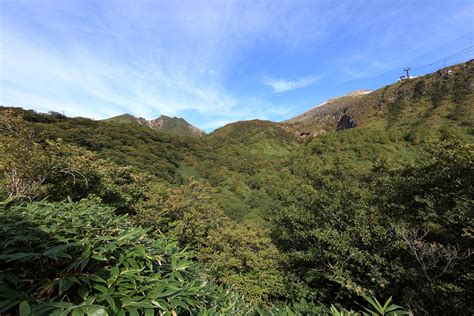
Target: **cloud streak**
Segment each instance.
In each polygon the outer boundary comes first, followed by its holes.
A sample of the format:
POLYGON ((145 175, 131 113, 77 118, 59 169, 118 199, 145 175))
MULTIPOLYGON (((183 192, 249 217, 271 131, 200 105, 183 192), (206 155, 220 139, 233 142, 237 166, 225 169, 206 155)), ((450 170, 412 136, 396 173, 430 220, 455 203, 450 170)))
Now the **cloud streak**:
POLYGON ((317 81, 322 77, 320 76, 304 77, 296 80, 276 79, 271 78, 267 76, 264 76, 263 83, 268 86, 272 88, 275 93, 280 93, 301 88, 306 87, 311 85, 317 81))

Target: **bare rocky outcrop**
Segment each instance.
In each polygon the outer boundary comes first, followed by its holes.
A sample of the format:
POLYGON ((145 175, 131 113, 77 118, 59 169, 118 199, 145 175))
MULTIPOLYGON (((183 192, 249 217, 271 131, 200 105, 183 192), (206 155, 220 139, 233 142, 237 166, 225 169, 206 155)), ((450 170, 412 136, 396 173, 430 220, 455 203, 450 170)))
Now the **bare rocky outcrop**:
POLYGON ((350 116, 345 113, 344 114, 339 120, 337 124, 336 131, 340 131, 342 130, 349 129, 353 128, 357 126, 357 124, 350 116))

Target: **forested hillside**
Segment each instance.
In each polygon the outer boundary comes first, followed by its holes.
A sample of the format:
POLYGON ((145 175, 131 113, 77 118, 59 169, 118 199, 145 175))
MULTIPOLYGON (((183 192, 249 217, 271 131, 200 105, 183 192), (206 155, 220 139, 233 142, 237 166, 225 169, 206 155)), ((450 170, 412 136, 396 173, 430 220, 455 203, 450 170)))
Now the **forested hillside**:
POLYGON ((470 61, 370 92, 336 98, 284 123, 255 120, 229 124, 201 137, 176 136, 138 124, 65 117, 56 113, 43 114, 16 108, 1 107, 1 168, 0 241, 0 314, 50 314, 93 315, 213 314, 290 315, 369 313, 384 315, 470 315, 474 313, 474 222, 473 183, 474 61, 470 61))

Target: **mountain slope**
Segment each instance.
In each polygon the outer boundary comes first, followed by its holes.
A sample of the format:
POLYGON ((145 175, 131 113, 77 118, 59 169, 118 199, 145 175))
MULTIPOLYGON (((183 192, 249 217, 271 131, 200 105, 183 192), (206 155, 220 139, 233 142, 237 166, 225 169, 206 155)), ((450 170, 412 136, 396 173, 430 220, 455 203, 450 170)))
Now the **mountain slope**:
POLYGON ((85 148, 98 154, 100 158, 109 159, 120 165, 132 166, 171 183, 182 181, 177 169, 184 156, 193 154, 200 138, 184 137, 153 130, 146 126, 141 125, 128 115, 121 116, 119 122, 111 121, 100 121, 84 118, 72 118, 50 114, 40 113, 19 108, 5 107, 0 107, 0 116, 3 111, 12 110, 21 115, 35 129, 37 138, 41 141, 61 138, 64 142, 85 148))
POLYGON ((387 128, 404 126, 410 128, 449 125, 460 125, 466 127, 470 126, 473 121, 474 103, 473 89, 474 85, 474 60, 441 69, 434 73, 386 86, 371 93, 357 93, 331 99, 316 107, 296 117, 284 122, 285 128, 301 136, 316 136, 332 131, 356 127, 360 128, 371 127, 387 128))
POLYGON ((280 123, 258 120, 233 122, 199 139, 202 146, 198 156, 186 155, 186 163, 181 164, 180 173, 208 182, 217 189, 217 200, 231 218, 239 222, 257 223, 262 226, 268 226, 275 202, 270 193, 274 184, 271 179, 274 179, 286 169, 290 157, 300 144, 300 139, 293 134, 282 129, 280 123))
POLYGON ((230 139, 234 143, 238 143, 249 146, 258 142, 262 139, 271 139, 278 143, 284 143, 288 144, 295 143, 297 140, 293 134, 288 132, 281 128, 281 124, 275 122, 260 120, 251 120, 247 121, 240 121, 228 124, 222 127, 217 129, 210 134, 208 138, 212 140, 218 140, 226 138, 230 139))
POLYGON ((136 123, 140 125, 148 127, 152 129, 171 134, 183 136, 189 136, 196 137, 201 136, 205 134, 202 130, 192 125, 182 118, 174 117, 170 117, 162 115, 159 118, 151 120, 147 120, 143 118, 134 116, 129 114, 124 114, 118 116, 107 119, 104 121, 119 123, 133 124, 136 123))

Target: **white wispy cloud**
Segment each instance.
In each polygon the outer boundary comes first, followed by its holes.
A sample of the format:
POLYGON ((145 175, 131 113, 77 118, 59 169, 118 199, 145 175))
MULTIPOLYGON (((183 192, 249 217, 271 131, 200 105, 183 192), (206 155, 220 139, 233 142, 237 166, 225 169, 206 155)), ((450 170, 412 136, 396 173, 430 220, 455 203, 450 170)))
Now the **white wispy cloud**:
POLYGON ((176 116, 191 112, 200 118, 199 126, 207 130, 231 121, 277 115, 286 111, 274 106, 265 107, 266 101, 243 94, 236 95, 223 84, 233 68, 234 60, 257 38, 274 27, 275 23, 285 11, 285 6, 269 6, 264 2, 251 7, 230 1, 223 3, 204 2, 199 6, 193 2, 177 4, 164 4, 162 10, 157 11, 147 3, 124 2, 117 6, 112 5, 89 16, 87 28, 81 21, 75 24, 78 8, 61 4, 46 6, 40 15, 36 15, 37 9, 23 1, 25 13, 35 15, 34 21, 42 31, 34 32, 40 36, 32 36, 31 25, 3 16, 1 42, 0 103, 34 108, 41 111, 65 111, 67 115, 79 115, 100 119, 125 112, 149 118, 162 114, 176 116))
POLYGON ((322 77, 320 76, 305 77, 295 80, 277 79, 271 78, 267 76, 264 76, 263 83, 268 86, 272 88, 274 92, 279 93, 292 90, 301 88, 306 87, 314 83, 322 77))
POLYGON ((147 117, 158 114, 177 115, 189 109, 204 114, 231 115, 231 110, 237 103, 236 99, 219 86, 207 84, 196 72, 184 69, 175 61, 161 63, 151 60, 145 60, 138 64, 111 62, 91 54, 83 47, 74 46, 74 51, 64 50, 60 52, 55 51, 46 46, 37 45, 33 42, 26 41, 11 33, 4 36, 2 46, 10 48, 2 51, 1 103, 9 105, 20 105, 45 110, 66 111, 68 115, 86 115, 95 118, 104 118, 111 113, 103 109, 113 107, 115 114, 126 112, 147 117))
POLYGON ((386 62, 374 59, 369 58, 364 56, 356 55, 345 61, 345 63, 341 64, 340 68, 347 77, 341 82, 345 82, 350 80, 361 79, 375 76, 384 72, 394 67, 397 61, 386 62))

